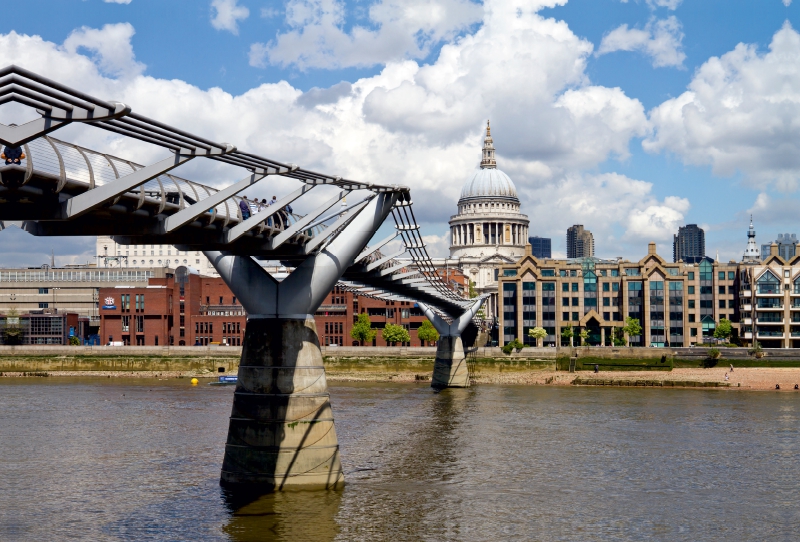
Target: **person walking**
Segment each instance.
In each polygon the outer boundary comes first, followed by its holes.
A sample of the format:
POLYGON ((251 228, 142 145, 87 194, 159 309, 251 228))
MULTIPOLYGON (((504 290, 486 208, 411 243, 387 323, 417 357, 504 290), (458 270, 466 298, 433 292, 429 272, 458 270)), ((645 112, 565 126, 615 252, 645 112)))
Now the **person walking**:
POLYGON ((243 221, 250 218, 251 214, 249 202, 247 196, 243 196, 242 200, 240 200, 239 205, 241 212, 243 221))
POLYGON ((730 371, 731 373, 735 371, 734 370, 732 363, 730 365, 730 371))
MULTIPOLYGON (((271 204, 271 202, 268 202, 265 198, 264 200, 263 198, 261 203, 263 207, 263 209, 267 209, 271 204)), ((272 219, 270 216, 266 221, 267 226, 272 227, 273 223, 272 219)))

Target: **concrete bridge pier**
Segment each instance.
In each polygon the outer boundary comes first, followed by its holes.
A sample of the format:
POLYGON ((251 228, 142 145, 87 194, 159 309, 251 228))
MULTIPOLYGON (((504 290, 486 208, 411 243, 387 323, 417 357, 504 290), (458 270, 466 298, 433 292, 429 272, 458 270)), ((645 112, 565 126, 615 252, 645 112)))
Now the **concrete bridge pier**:
POLYGON ((447 322, 427 305, 421 302, 417 303, 439 333, 440 337, 437 343, 437 349, 431 385, 434 388, 469 387, 469 375, 466 357, 461 336, 483 303, 485 298, 481 297, 465 312, 458 318, 454 318, 451 323, 447 322))
POLYGON ((248 318, 220 480, 221 485, 236 491, 260 493, 293 489, 321 489, 342 487, 344 480, 320 347, 313 315, 332 288, 358 255, 391 210, 397 194, 383 193, 374 197, 323 251, 308 258, 280 283, 250 257, 229 255, 210 251, 205 253, 248 313, 248 318))

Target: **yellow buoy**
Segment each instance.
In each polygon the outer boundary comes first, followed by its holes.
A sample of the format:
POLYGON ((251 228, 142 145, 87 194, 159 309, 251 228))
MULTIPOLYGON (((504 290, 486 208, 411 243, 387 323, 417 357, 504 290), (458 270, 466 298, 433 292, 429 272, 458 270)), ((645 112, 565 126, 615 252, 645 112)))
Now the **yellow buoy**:
POLYGON ((191 383, 193 386, 198 384, 198 382, 199 382, 197 378, 192 378, 191 381, 191 383))

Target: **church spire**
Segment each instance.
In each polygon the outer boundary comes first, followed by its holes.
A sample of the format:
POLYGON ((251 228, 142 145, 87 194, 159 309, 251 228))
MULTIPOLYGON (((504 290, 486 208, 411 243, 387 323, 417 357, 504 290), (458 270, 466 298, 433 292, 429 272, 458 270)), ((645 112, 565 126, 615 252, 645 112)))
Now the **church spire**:
POLYGON ((747 263, 756 263, 760 262, 760 251, 755 241, 756 233, 753 223, 752 214, 748 231, 748 241, 746 249, 743 256, 742 262, 747 263))
POLYGON ((496 166, 495 151, 491 134, 490 124, 488 120, 487 121, 486 134, 482 151, 481 169, 491 168, 495 170, 496 166))

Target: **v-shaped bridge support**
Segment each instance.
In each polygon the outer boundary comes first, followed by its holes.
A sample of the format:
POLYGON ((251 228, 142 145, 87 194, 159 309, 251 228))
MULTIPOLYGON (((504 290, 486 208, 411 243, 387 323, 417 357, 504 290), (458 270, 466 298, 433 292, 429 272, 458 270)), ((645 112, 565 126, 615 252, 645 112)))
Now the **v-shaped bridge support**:
POLYGON ((344 480, 314 314, 346 269, 351 265, 389 213, 400 193, 388 192, 379 194, 358 210, 357 214, 323 250, 307 259, 282 281, 278 282, 250 257, 227 255, 217 252, 204 252, 248 313, 248 318, 221 476, 221 484, 228 487, 254 489, 260 492, 296 488, 328 488, 340 486, 344 480))
POLYGON ((418 301, 418 305, 436 329, 440 335, 437 345, 437 350, 431 386, 435 388, 462 387, 469 387, 469 373, 461 335, 477 313, 486 298, 482 296, 458 318, 453 319, 451 323, 447 322, 424 303, 418 301))

